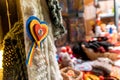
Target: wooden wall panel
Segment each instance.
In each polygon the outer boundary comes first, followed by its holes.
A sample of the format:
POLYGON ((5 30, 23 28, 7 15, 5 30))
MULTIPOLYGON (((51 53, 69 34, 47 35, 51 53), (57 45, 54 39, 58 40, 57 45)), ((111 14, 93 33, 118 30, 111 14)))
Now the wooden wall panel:
POLYGON ((0 45, 4 37, 9 30, 9 26, 8 17, 7 11, 8 11, 10 19, 11 29, 13 27, 14 23, 21 19, 22 17, 20 6, 20 0, 6 0, 0 0, 0 45), (6 2, 7 1, 8 5, 8 7, 7 9, 6 2))
POLYGON ((8 21, 7 14, 6 5, 5 0, 0 0, 0 11, 1 21, 1 25, 2 29, 1 27, 3 35, 4 36, 5 36, 9 29, 8 21))

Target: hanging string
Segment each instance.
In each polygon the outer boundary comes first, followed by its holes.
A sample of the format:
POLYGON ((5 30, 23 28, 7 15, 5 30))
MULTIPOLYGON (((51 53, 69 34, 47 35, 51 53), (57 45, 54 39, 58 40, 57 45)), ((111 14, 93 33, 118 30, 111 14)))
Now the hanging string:
POLYGON ((11 24, 9 11, 8 1, 6 0, 6 4, 7 12, 8 21, 9 27, 9 31, 11 28, 11 24))

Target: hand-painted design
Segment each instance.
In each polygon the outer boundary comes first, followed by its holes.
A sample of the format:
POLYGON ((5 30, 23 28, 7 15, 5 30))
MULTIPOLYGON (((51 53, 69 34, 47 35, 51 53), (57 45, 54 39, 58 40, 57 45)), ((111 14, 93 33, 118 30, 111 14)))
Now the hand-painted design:
POLYGON ((39 49, 41 46, 41 44, 43 40, 47 37, 48 31, 48 27, 46 23, 46 22, 41 21, 37 18, 38 17, 33 16, 29 17, 26 23, 26 30, 29 37, 32 41, 32 44, 29 52, 28 55, 26 62, 26 64, 32 65, 32 60, 34 53, 34 48, 37 46, 39 49))

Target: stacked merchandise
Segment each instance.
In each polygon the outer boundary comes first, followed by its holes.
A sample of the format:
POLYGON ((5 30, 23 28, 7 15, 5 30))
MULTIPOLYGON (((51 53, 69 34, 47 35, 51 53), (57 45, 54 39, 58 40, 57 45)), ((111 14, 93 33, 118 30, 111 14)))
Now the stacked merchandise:
MULTIPOLYGON (((59 61, 62 75, 65 79, 65 73, 67 77, 68 75, 69 77, 69 79, 67 80, 71 80, 71 76, 72 74, 72 78, 76 76, 77 75, 75 75, 77 71, 82 75, 80 79, 87 80, 91 79, 94 80, 119 80, 120 78, 120 70, 119 66, 120 68, 119 61, 119 53, 120 53, 117 49, 117 51, 118 53, 109 52, 114 48, 112 47, 116 47, 116 49, 118 48, 115 45, 108 42, 106 37, 98 37, 97 40, 89 41, 83 41, 76 44, 72 47, 72 52, 69 53, 69 49, 68 51, 67 48, 63 47, 62 46, 61 51, 62 52, 58 53, 59 59, 58 59, 59 61), (68 68, 71 67, 72 69, 68 68)), ((81 75, 77 76, 78 77, 81 75)), ((75 80, 77 80, 76 78, 75 80)))
POLYGON ((82 43, 85 45, 83 48, 84 51, 91 60, 97 59, 99 57, 106 57, 112 60, 117 60, 119 55, 120 54, 114 53, 113 53, 111 49, 113 48, 111 47, 116 47, 116 45, 111 43, 108 41, 109 39, 105 37, 97 37, 96 40, 92 40, 87 42, 86 41, 82 43), (93 55, 95 56, 92 56, 93 55))

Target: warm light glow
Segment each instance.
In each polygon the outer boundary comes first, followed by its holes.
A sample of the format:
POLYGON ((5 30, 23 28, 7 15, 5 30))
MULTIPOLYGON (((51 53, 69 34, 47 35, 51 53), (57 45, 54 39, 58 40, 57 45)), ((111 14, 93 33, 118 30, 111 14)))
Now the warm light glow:
POLYGON ((3 50, 0 50, 0 70, 2 67, 2 63, 3 55, 2 57, 3 53, 3 50))

